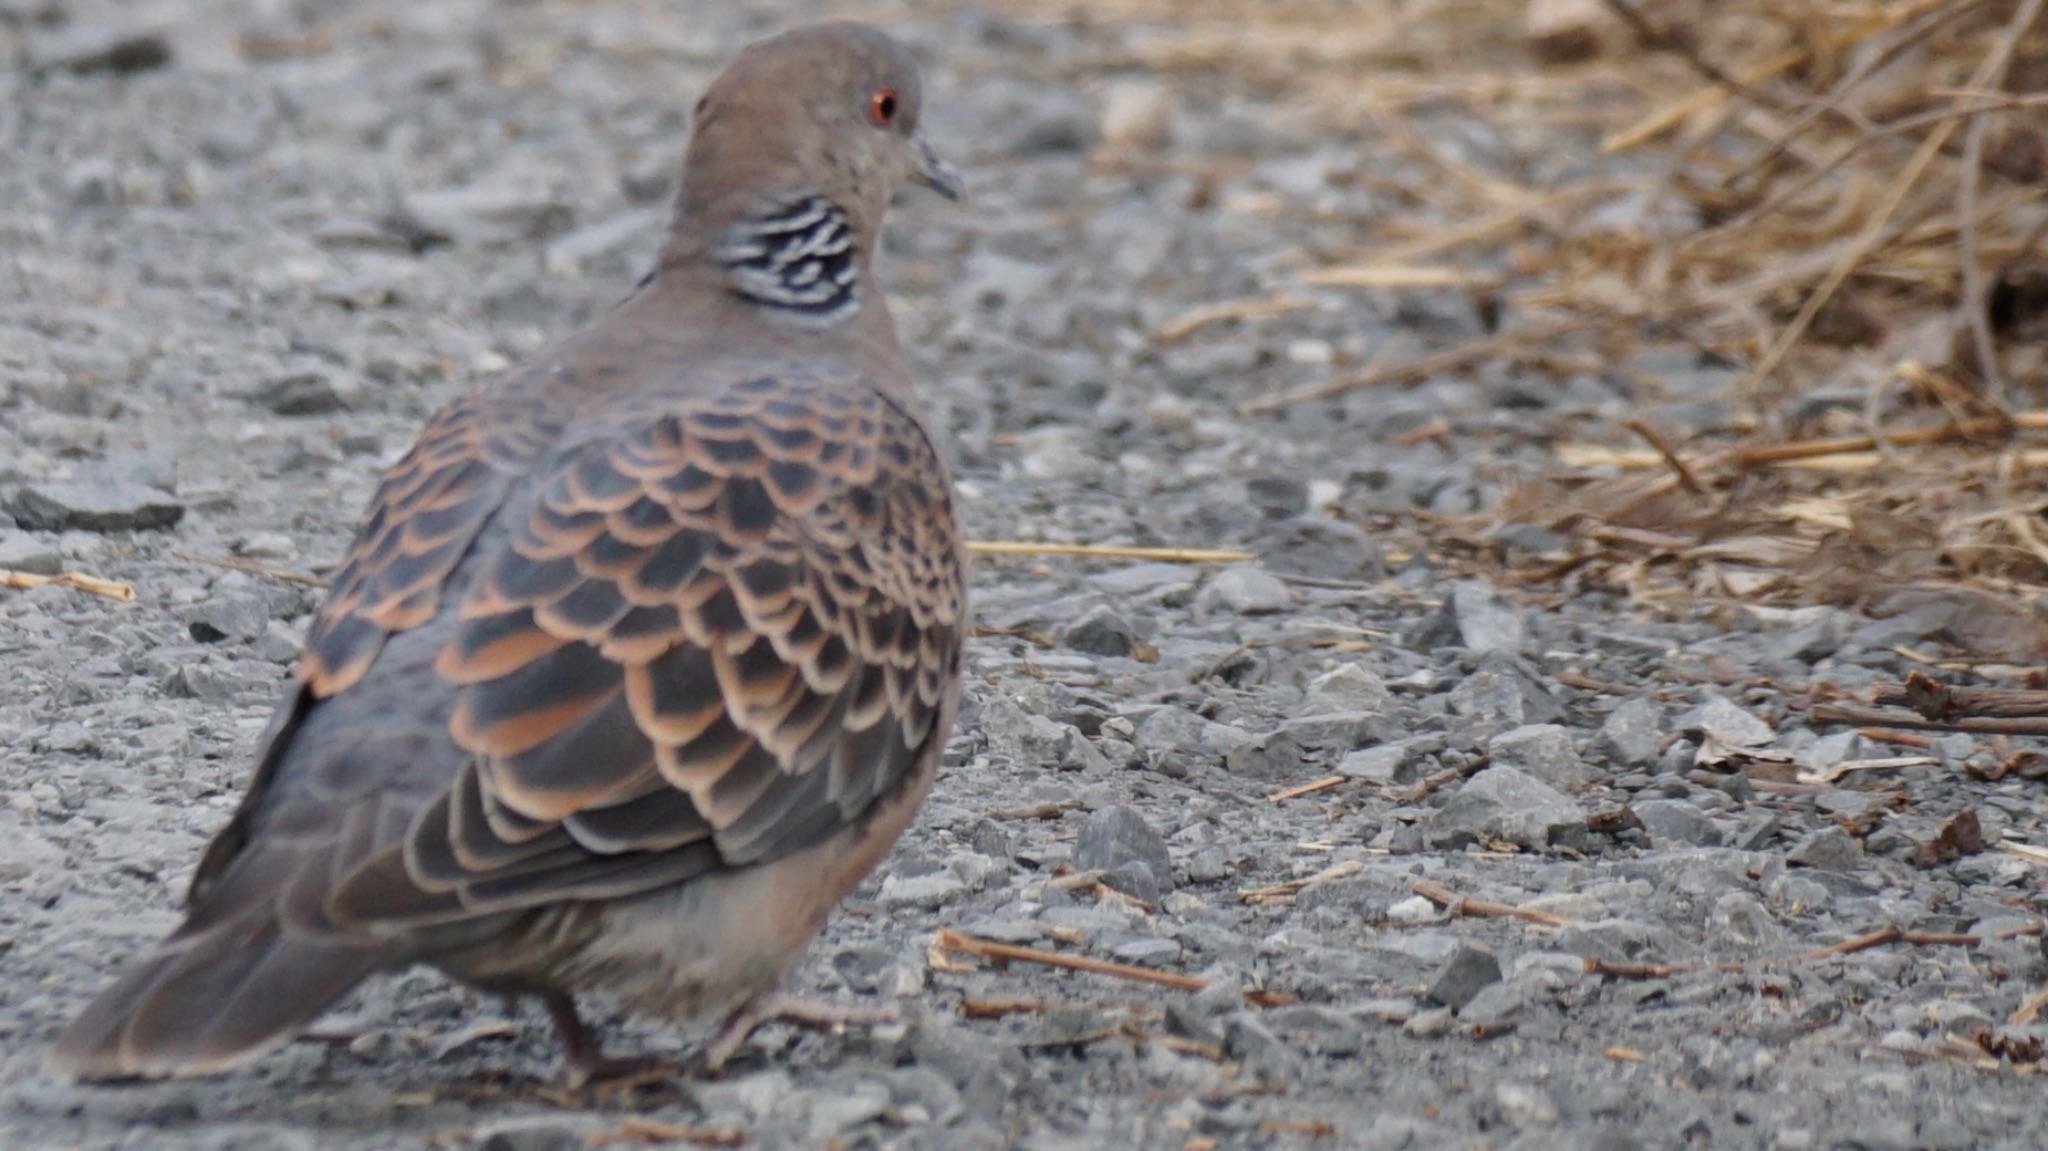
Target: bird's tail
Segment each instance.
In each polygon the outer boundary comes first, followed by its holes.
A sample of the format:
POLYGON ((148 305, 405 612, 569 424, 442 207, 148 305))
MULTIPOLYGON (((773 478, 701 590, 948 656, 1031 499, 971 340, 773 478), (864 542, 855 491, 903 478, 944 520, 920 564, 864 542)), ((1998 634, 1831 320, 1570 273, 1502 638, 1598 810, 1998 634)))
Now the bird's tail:
POLYGON ((207 1074, 237 1066, 289 1040, 369 972, 392 961, 388 948, 359 939, 289 932, 268 909, 249 908, 242 916, 206 925, 188 923, 93 1002, 59 1037, 49 1055, 51 1069, 79 1079, 150 1078, 207 1074))

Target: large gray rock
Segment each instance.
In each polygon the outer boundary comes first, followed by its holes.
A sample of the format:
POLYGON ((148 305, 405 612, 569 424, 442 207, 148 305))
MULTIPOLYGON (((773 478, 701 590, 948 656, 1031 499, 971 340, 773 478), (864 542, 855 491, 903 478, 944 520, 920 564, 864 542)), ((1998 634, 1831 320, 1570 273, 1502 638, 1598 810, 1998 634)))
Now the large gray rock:
POLYGON ((1413 639, 1417 647, 1459 646, 1475 652, 1519 652, 1526 642, 1527 628, 1521 613, 1495 590, 1482 583, 1467 581, 1454 584, 1438 612, 1427 621, 1413 639))
POLYGON ((1224 569, 1214 576, 1197 596, 1198 605, 1212 611, 1220 607, 1244 615, 1268 614, 1285 610, 1293 605, 1294 598, 1287 585, 1270 573, 1249 563, 1224 569))
POLYGON ((72 529, 99 532, 163 529, 176 525, 185 513, 185 506, 167 492, 131 480, 109 479, 96 481, 59 481, 23 486, 9 509, 21 527, 31 530, 59 531, 72 529))
POLYGON ((1564 710, 1545 683, 1512 657, 1498 652, 1483 659, 1480 666, 1451 690, 1448 702, 1452 711, 1467 721, 1460 728, 1477 739, 1526 724, 1554 723, 1564 718, 1564 710))
POLYGON ((1770 743, 1775 737, 1774 731, 1767 723, 1723 697, 1711 694, 1699 706, 1679 718, 1678 726, 1682 730, 1703 732, 1725 746, 1754 747, 1770 743))
POLYGON ((1594 778, 1594 773, 1581 761, 1568 730, 1556 724, 1527 724, 1496 735, 1487 742, 1488 755, 1493 764, 1515 768, 1561 790, 1576 790, 1585 786, 1594 778))
POLYGON ((1639 696, 1622 702, 1603 722, 1594 748, 1618 769, 1640 767, 1654 761, 1666 732, 1662 708, 1650 696, 1639 696))
POLYGON ((1655 847, 1679 844, 1697 846, 1719 846, 1725 837, 1717 825, 1694 804, 1682 800, 1654 799, 1636 801, 1630 805, 1655 847))
POLYGON ((1392 705, 1392 694, 1381 676, 1357 663, 1347 663, 1314 678, 1308 685, 1306 711, 1316 713, 1364 712, 1383 713, 1392 705))
POLYGON ((1172 890, 1174 880, 1171 859, 1164 839, 1133 808, 1120 805, 1097 810, 1085 820, 1076 839, 1073 861, 1077 869, 1111 871, 1132 863, 1144 865, 1161 891, 1172 890))
POLYGON ((1455 796, 1428 821, 1433 837, 1439 840, 1468 836, 1502 840, 1532 850, 1545 850, 1553 846, 1570 844, 1586 834, 1585 813, 1569 797, 1532 776, 1511 767, 1492 766, 1467 780, 1455 796))
POLYGON ((1140 640, 1132 624, 1121 615, 1107 606, 1097 605, 1060 630, 1060 642, 1071 649, 1088 654, 1111 657, 1128 657, 1135 651, 1140 640))
POLYGON ((42 575, 56 575, 62 568, 62 556, 55 546, 26 533, 0 531, 0 570, 10 570, 42 575))
POLYGON ((1457 1011, 1469 1003, 1484 987, 1501 982, 1502 972, 1497 958, 1491 950, 1475 945, 1462 943, 1439 969, 1430 983, 1427 993, 1429 1000, 1457 1011))

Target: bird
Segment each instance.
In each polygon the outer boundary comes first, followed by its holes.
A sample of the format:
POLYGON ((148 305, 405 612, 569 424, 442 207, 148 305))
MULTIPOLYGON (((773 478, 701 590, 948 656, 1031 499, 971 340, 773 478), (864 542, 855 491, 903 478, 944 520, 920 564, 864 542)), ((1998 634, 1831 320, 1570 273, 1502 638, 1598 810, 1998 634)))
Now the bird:
POLYGON ((482 990, 544 1001, 575 1085, 618 1070, 576 1004, 588 992, 673 1021, 724 1020, 699 1057, 716 1070, 764 1020, 862 1024, 887 1015, 872 1005, 800 999, 782 984, 833 908, 886 856, 930 790, 959 706, 967 558, 947 460, 912 380, 874 269, 884 211, 906 183, 960 199, 963 181, 921 134, 921 73, 901 42, 870 26, 830 22, 797 28, 742 48, 694 105, 674 211, 652 272, 618 304, 527 363, 481 380, 436 413, 378 487, 312 625, 237 810, 204 850, 189 887, 184 922, 74 1019, 51 1046, 49 1066, 77 1080, 183 1077, 227 1071, 286 1043, 366 976, 425 963, 482 990))

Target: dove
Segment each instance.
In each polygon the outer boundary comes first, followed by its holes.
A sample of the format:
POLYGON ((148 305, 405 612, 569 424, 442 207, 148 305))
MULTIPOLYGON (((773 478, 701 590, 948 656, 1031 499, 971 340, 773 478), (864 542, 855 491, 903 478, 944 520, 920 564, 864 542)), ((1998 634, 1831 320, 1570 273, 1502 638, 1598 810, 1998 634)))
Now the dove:
POLYGON ((616 1070, 576 1005, 589 992, 663 1019, 724 1019, 700 1058, 715 1069, 766 1019, 824 1024, 876 1020, 876 1007, 796 999, 780 989, 834 906, 889 852, 930 789, 957 710, 966 607, 965 552, 947 464, 913 384, 873 267, 884 213, 901 185, 918 183, 957 200, 961 179, 920 136, 921 76, 904 47, 880 30, 836 22, 796 29, 742 49, 695 105, 675 210, 653 271, 628 298, 530 362, 482 381, 443 408, 382 480, 309 633, 240 805, 199 859, 182 925, 85 1009, 52 1046, 50 1065, 78 1079, 187 1076, 229 1070, 287 1042, 366 976, 423 963, 486 991, 541 998, 559 1033, 572 1083, 616 1070))

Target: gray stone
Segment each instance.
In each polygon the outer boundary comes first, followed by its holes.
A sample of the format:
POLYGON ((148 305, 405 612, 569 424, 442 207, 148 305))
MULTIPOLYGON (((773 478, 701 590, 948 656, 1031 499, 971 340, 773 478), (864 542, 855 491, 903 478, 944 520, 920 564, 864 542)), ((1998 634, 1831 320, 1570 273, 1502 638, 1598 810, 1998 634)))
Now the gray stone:
POLYGON ((37 72, 60 70, 80 74, 103 72, 132 73, 153 70, 170 64, 173 58, 172 44, 162 31, 135 27, 120 21, 105 23, 95 19, 66 27, 57 34, 37 38, 27 58, 37 72))
POLYGON ((1638 921, 1613 918, 1574 922, 1559 929, 1550 942, 1557 950, 1587 958, 1596 958, 1613 962, 1625 962, 1643 959, 1653 954, 1656 941, 1668 934, 1638 921))
POLYGON ((929 1068, 913 1066, 893 1072, 887 1077, 890 1093, 907 1125, 929 1124, 950 1125, 963 1115, 961 1094, 947 1079, 929 1068))
POLYGON ((586 1146, 583 1129, 557 1118, 537 1117, 509 1120, 492 1126, 481 1132, 475 1144, 478 1151, 582 1151, 586 1146))
POLYGON ((193 639, 203 644, 230 639, 240 642, 251 642, 263 636, 270 622, 267 606, 262 597, 252 592, 230 593, 217 592, 205 600, 179 608, 175 613, 180 622, 184 623, 193 639))
POLYGON ((1429 827, 1440 839, 1445 832, 1501 840, 1535 851, 1565 844, 1586 833, 1585 813, 1567 796, 1539 780, 1511 767, 1492 766, 1473 776, 1460 787, 1456 795, 1430 818, 1429 827))
POLYGON ((1765 892, 1771 903, 1790 915, 1803 915, 1826 909, 1833 900, 1833 893, 1826 885, 1799 873, 1789 873, 1773 877, 1766 883, 1765 892))
MULTIPOLYGON (((1137 937, 1118 942, 1111 949, 1111 957, 1121 962, 1143 965, 1162 965, 1171 963, 1179 959, 1183 952, 1182 945, 1173 940, 1153 937, 1137 937)), ((1127 868, 1145 876, 1149 882, 1149 870, 1138 864, 1130 864, 1127 868)), ((1126 895, 1138 893, 1126 891, 1126 895)))
POLYGON ((837 1137, 855 1128, 881 1117, 890 1110, 892 1099, 886 1085, 874 1082, 861 1082, 836 1090, 819 1090, 811 1101, 808 1129, 811 1144, 820 1146, 838 1141, 837 1137))
POLYGON ((995 860, 1010 860, 1013 850, 1013 842, 1010 833, 1000 824, 988 819, 979 819, 970 828, 967 839, 968 844, 975 852, 995 860))
POLYGON ((1525 1004, 1527 994, 1522 982, 1496 981, 1482 988, 1457 1009, 1460 1022, 1481 1032, 1491 1033, 1510 1025, 1521 1012, 1525 1004))
POLYGON ((1205 748, 1204 732, 1213 722, 1184 708, 1164 705, 1147 715, 1133 728, 1132 740, 1139 749, 1153 756, 1172 753, 1181 753, 1205 748))
POLYGON ((1433 1009, 1416 1012, 1402 1023, 1403 1034, 1416 1038, 1436 1038, 1448 1033, 1456 1024, 1456 1017, 1449 1007, 1438 1007, 1433 1009))
POLYGON ((1102 95, 1099 117, 1100 139, 1106 147, 1121 150, 1149 150, 1167 147, 1172 135, 1173 113, 1180 103, 1170 97, 1163 85, 1151 79, 1127 79, 1113 82, 1106 87, 1102 95))
POLYGON ((521 183, 508 180, 460 187, 415 191, 406 196, 392 224, 417 247, 448 241, 462 246, 515 244, 545 239, 570 221, 569 209, 549 189, 536 183, 521 183))
POLYGON ((1564 719, 1564 712, 1547 686, 1524 669, 1512 657, 1488 656, 1474 672, 1466 677, 1450 692, 1449 703, 1451 711, 1467 720, 1460 728, 1477 739, 1526 724, 1552 723, 1564 719))
POLYGON ((109 479, 92 482, 82 480, 53 482, 23 486, 9 509, 20 526, 30 530, 62 531, 71 529, 99 532, 163 529, 175 525, 184 516, 185 506, 168 493, 131 480, 109 479))
POLYGON ((645 247, 650 235, 658 234, 667 214, 666 208, 630 210, 568 231, 549 244, 543 254, 543 264, 553 275, 579 276, 605 261, 622 260, 645 247))
POLYGON ((1285 610, 1293 606, 1294 598, 1287 585, 1270 573, 1249 563, 1225 568, 1212 577, 1197 598, 1199 606, 1212 611, 1220 606, 1242 615, 1268 614, 1285 610))
POLYGON ((1318 1055, 1342 1057, 1356 1054, 1362 1047, 1364 1029, 1356 1016, 1308 1004, 1299 1004, 1270 1010, 1264 1013, 1265 1020, 1274 1031, 1290 1041, 1318 1055))
POLYGON ((1320 675, 1310 681, 1306 694, 1306 711, 1334 713, 1349 712, 1385 713, 1392 705, 1392 695, 1383 678, 1361 664, 1347 663, 1320 675))
POLYGON ((1004 126, 994 145, 997 153, 1023 156, 1052 153, 1076 153, 1088 151, 1098 140, 1098 123, 1093 107, 1069 91, 1055 88, 1043 92, 1043 98, 1032 99, 999 122, 1004 126))
POLYGON ((1611 712, 1603 723, 1595 746, 1615 767, 1638 767, 1648 764, 1656 757, 1665 735, 1662 707, 1650 696, 1637 696, 1625 701, 1611 712))
POLYGON ((1338 773, 1348 777, 1364 779, 1384 785, 1410 782, 1415 776, 1414 766, 1420 757, 1416 749, 1423 741, 1418 738, 1352 751, 1341 760, 1337 768, 1338 773))
POLYGON ((1110 770, 1109 760, 1096 744, 1071 725, 1057 724, 1061 732, 1055 755, 1055 762, 1061 770, 1090 772, 1110 770))
POLYGON ((278 415, 291 417, 325 415, 348 409, 349 405, 331 372, 325 369, 309 368, 288 373, 257 389, 249 398, 278 415))
POLYGON ((1463 581, 1453 585, 1436 614, 1430 618, 1414 638, 1416 647, 1460 646, 1475 652, 1520 652, 1526 641, 1526 625, 1520 612, 1487 584, 1463 581))
POLYGON ((1510 979, 1544 992, 1556 992, 1572 987, 1583 981, 1585 974, 1584 961, 1580 956, 1560 951, 1537 951, 1518 954, 1510 965, 1510 979))
POLYGON ((1279 731, 1232 747, 1224 755, 1224 767, 1232 773, 1262 780, 1281 780, 1299 775, 1305 764, 1302 748, 1287 731, 1279 731))
POLYGON ((1105 606, 1096 606, 1061 630, 1058 638, 1065 646, 1087 654, 1110 657, 1129 657, 1141 640, 1131 623, 1112 609, 1105 606))
POLYGON ((1275 519, 1283 519, 1300 514, 1307 509, 1308 497, 1307 485, 1302 479, 1286 475, 1263 475, 1249 478, 1245 482, 1246 500, 1264 514, 1275 519))
POLYGON ((1337 581, 1355 581, 1375 578, 1385 572, 1384 557, 1376 540, 1367 532, 1351 524, 1317 515, 1303 515, 1287 520, 1259 539, 1255 547, 1261 561, 1290 574, 1337 581))
POLYGON ((1551 1128, 1557 1126, 1563 1117, 1556 1100, 1546 1091, 1536 1085, 1511 1081, 1497 1083, 1494 1092, 1494 1101, 1502 1118, 1508 1126, 1519 1129, 1530 1128, 1551 1128))
POLYGON ((1842 828, 1830 825, 1807 834, 1788 852, 1786 858, 1788 863, 1830 872, 1852 872, 1863 866, 1865 855, 1862 846, 1842 828))
POLYGON ((1766 651, 1772 659, 1813 663, 1833 655, 1844 643, 1855 626, 1855 619, 1839 609, 1822 606, 1785 613, 1789 618, 1770 627, 1766 651))
POLYGON ((1336 712, 1301 716, 1284 722, 1280 730, 1302 748, 1311 752, 1350 751, 1381 737, 1386 727, 1379 714, 1365 712, 1336 712))
POLYGON ((1753 896, 1744 892, 1728 892, 1716 900, 1707 922, 1709 936, 1713 943, 1724 950, 1744 955, 1753 955, 1766 951, 1776 944, 1781 933, 1768 910, 1753 896))
POLYGON ((11 883, 25 879, 40 872, 60 870, 64 863, 64 851, 39 834, 9 818, 0 824, 4 831, 0 836, 0 882, 11 883))
POLYGON ((1174 882, 1171 859, 1164 839, 1133 808, 1119 805, 1092 812, 1083 823, 1075 841, 1074 866, 1082 870, 1112 870, 1128 863, 1138 863, 1149 869, 1160 891, 1171 890, 1174 882))
POLYGON ((1815 739, 1797 752, 1798 763, 1818 771, 1824 771, 1858 754, 1862 743, 1862 735, 1852 730, 1830 733, 1815 739))
POLYGON ((1578 756, 1570 733, 1564 727, 1553 724, 1528 724, 1494 735, 1487 743, 1488 757, 1493 764, 1515 768, 1561 790, 1575 790, 1584 786, 1595 777, 1578 756))
POLYGON ((1222 1019, 1225 1052, 1232 1058, 1240 1061, 1263 1076, 1287 1080, 1298 1072, 1299 1057, 1292 1047, 1273 1030, 1257 1013, 1247 1010, 1237 1010, 1222 1019))
POLYGON ((34 536, 23 532, 0 532, 0 569, 40 575, 54 575, 59 573, 63 566, 61 555, 54 545, 45 543, 34 536))
POLYGON ((892 874, 885 878, 880 889, 879 899, 884 906, 894 908, 935 908, 969 892, 969 884, 952 870, 940 869, 917 875, 907 876, 892 874))
POLYGON ((1440 966, 1430 982, 1426 994, 1431 1001, 1456 1011, 1470 1002, 1484 987, 1501 982, 1502 974, 1498 960, 1492 951, 1479 946, 1461 942, 1456 951, 1440 966))
POLYGON ((1654 846, 1669 844, 1684 844, 1698 846, 1719 846, 1723 841, 1723 834, 1710 818, 1692 803, 1683 800, 1653 799, 1636 801, 1629 806, 1642 823, 1654 846))
POLYGON ((1136 860, 1128 860, 1105 870, 1102 877, 1103 883, 1117 891, 1148 903, 1157 904, 1162 900, 1163 889, 1150 863, 1136 860))
POLYGON ((1072 749, 1069 738, 1074 729, 1028 708, 1022 699, 995 695, 983 702, 978 725, 988 734, 991 745, 1029 766, 1063 766, 1072 749))
POLYGON ((1681 716, 1677 724, 1680 730, 1704 732, 1723 745, 1743 747, 1755 747, 1770 743, 1776 734, 1768 724, 1720 695, 1710 695, 1702 704, 1681 716))
POLYGON ((1162 563, 1143 563, 1117 568, 1090 576, 1087 581, 1089 586, 1124 603, 1139 603, 1183 599, 1193 593, 1198 583, 1197 571, 1184 564, 1162 563))

